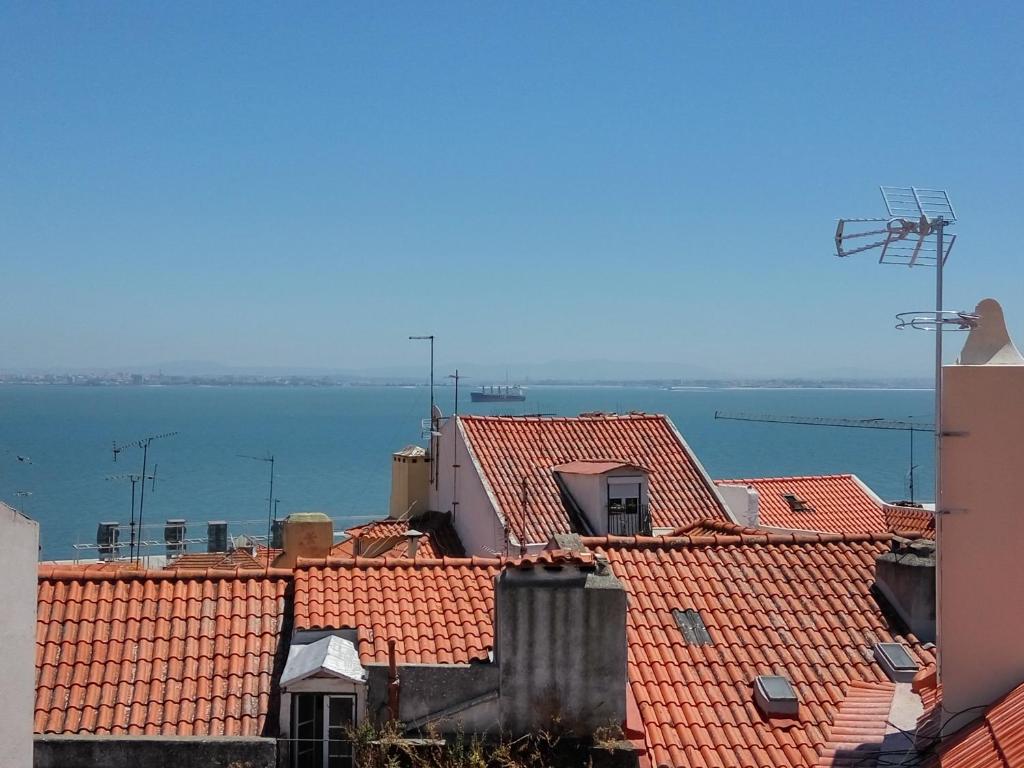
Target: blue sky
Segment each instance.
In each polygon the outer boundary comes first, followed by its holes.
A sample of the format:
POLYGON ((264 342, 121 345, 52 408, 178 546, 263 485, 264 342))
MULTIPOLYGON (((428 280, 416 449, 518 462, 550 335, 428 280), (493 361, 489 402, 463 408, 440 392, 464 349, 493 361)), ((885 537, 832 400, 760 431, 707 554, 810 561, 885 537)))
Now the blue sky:
POLYGON ((1024 343, 1024 272, 1018 223, 1024 183, 1022 6, 1011 4, 622 3, 374 4, 3 4, 0 8, 0 264, 4 290, 0 368, 142 365, 174 360, 206 360, 241 366, 359 368, 419 364, 423 354, 405 336, 434 331, 441 365, 598 360, 648 361, 752 376, 847 371, 928 374, 930 337, 892 330, 892 314, 933 304, 932 271, 878 266, 870 256, 841 261, 830 254, 836 216, 881 214, 878 183, 948 187, 959 212, 959 240, 947 272, 947 307, 968 308, 988 294, 1002 299, 1012 332, 1024 343))

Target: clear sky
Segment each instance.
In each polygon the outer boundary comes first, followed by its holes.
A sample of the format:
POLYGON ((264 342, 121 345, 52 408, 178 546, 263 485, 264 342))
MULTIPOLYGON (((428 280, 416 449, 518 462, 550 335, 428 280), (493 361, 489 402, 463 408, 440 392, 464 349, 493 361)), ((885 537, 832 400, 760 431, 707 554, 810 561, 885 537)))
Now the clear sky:
POLYGON ((870 255, 841 261, 831 253, 835 217, 882 213, 877 184, 947 186, 962 220, 947 273, 947 307, 968 308, 988 294, 1001 299, 1018 342, 1024 343, 1024 273, 1020 227, 1024 185, 1024 5, 1009 3, 407 3, 4 3, 0 7, 0 317, 0 368, 135 365, 194 359, 243 366, 355 368, 418 364, 424 352, 405 338, 411 333, 437 333, 439 361, 501 365, 559 360, 650 361, 753 376, 848 371, 928 374, 931 337, 891 329, 895 312, 934 306, 932 271, 879 266, 870 255))

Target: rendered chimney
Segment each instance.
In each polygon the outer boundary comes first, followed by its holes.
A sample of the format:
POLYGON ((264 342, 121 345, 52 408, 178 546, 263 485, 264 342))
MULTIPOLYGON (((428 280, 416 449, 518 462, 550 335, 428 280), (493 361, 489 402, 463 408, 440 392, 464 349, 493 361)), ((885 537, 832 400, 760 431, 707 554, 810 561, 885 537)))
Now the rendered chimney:
MULTIPOLYGON (((497 576, 495 596, 495 659, 499 667, 499 718, 502 731, 520 734, 558 727, 570 735, 590 736, 598 728, 624 722, 626 711, 626 593, 605 562, 597 561, 579 565, 566 558, 565 564, 538 564, 531 567, 508 566, 497 576)), ((558 553, 549 555, 558 563, 558 553)))
POLYGON ((405 535, 407 539, 407 557, 411 559, 415 559, 417 552, 420 538, 424 535, 421 532, 414 529, 408 529, 405 535))
POLYGON ((1020 544, 1024 539, 1024 517, 1021 513, 1020 481, 1024 467, 1024 360, 1008 338, 999 303, 988 298, 977 305, 978 325, 968 336, 958 364, 943 367, 942 424, 940 461, 941 509, 937 510, 939 679, 943 689, 943 712, 964 714, 948 718, 942 730, 949 733, 983 714, 983 708, 1024 680, 1024 656, 1019 648, 1024 631, 1024 611, 1019 610, 1019 598, 1024 592, 1024 561, 1020 544))
POLYGON ((936 637, 936 594, 935 589, 936 563, 934 542, 926 540, 912 541, 895 537, 891 543, 891 551, 876 557, 875 585, 889 604, 900 616, 917 638, 923 642, 934 642, 936 637))
POLYGON ((759 495, 756 489, 751 486, 743 485, 716 484, 718 492, 722 497, 730 514, 735 522, 743 526, 752 527, 759 527, 759 495))
POLYGON ((274 560, 273 567, 294 568, 298 557, 324 558, 328 555, 333 545, 333 523, 324 513, 310 512, 308 513, 292 513, 284 522, 282 533, 283 552, 274 560))

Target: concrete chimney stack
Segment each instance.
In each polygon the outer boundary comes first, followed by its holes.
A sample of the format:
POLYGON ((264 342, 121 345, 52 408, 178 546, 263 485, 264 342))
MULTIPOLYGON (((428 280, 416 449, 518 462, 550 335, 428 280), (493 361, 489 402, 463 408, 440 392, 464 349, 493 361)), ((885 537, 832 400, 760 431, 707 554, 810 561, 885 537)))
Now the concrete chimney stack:
POLYGON ((324 513, 310 512, 308 513, 293 513, 285 520, 282 530, 282 540, 283 552, 274 560, 273 567, 294 568, 298 557, 322 558, 328 555, 333 545, 333 523, 324 513))
POLYGON ((517 735, 557 726, 570 736, 590 736, 596 728, 624 722, 626 711, 626 593, 605 562, 596 560, 591 553, 549 552, 506 567, 496 579, 495 606, 495 659, 499 667, 499 714, 501 730, 517 735))
POLYGON ((1008 337, 1000 305, 989 298, 977 305, 978 326, 970 332, 958 364, 943 368, 942 422, 944 431, 940 457, 941 509, 937 510, 939 678, 943 689, 943 711, 963 714, 955 718, 948 714, 944 732, 949 732, 983 715, 983 708, 1024 681, 1024 656, 1020 645, 1024 630, 1024 614, 1017 603, 1024 592, 1024 557, 1020 548, 1024 535, 1020 480, 1024 472, 1024 360, 1008 337))

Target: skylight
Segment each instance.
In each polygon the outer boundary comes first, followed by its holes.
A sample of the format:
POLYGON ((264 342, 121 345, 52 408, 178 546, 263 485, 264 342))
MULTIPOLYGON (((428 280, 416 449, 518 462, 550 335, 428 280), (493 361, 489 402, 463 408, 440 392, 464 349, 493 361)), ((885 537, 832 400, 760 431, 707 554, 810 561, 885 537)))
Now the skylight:
POLYGON ((756 677, 754 686, 755 702, 762 711, 769 715, 793 716, 799 712, 799 701, 795 691, 788 679, 782 676, 770 675, 761 675, 756 677))
POLYGON ((812 511, 812 507, 804 500, 795 494, 791 493, 782 494, 783 498, 787 503, 792 511, 797 512, 801 512, 812 511))
POLYGON ((918 671, 918 666, 908 652, 905 646, 899 643, 891 642, 892 643, 881 642, 874 645, 874 656, 889 678, 895 682, 910 682, 918 671))
POLYGON ((699 612, 694 609, 687 609, 683 610, 675 609, 673 615, 687 645, 701 646, 712 645, 713 641, 699 612))

